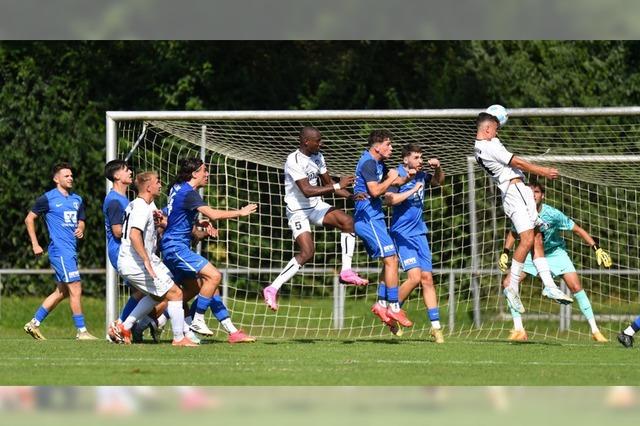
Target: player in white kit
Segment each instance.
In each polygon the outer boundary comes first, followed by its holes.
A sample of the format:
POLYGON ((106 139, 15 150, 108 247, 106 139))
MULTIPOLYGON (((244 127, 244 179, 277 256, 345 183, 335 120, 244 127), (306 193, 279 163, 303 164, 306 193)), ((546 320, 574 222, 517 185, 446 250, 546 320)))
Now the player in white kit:
POLYGON ((174 282, 168 269, 156 254, 158 237, 154 222, 154 213, 157 209, 154 200, 161 192, 161 184, 157 174, 153 172, 143 172, 136 177, 136 185, 139 196, 129 204, 125 210, 123 219, 121 245, 118 260, 118 270, 121 276, 133 286, 146 294, 123 323, 113 322, 108 330, 112 341, 127 344, 131 343, 131 329, 137 320, 147 315, 157 304, 166 299, 168 303, 167 309, 171 320, 174 346, 198 346, 184 335, 185 329, 182 291, 174 282))
POLYGON ((536 165, 514 155, 505 148, 497 137, 499 122, 495 116, 484 112, 479 114, 476 122, 477 130, 475 145, 475 157, 478 164, 491 178, 501 191, 504 211, 513 224, 520 238, 520 243, 513 255, 511 269, 511 281, 505 283, 504 293, 511 308, 521 313, 525 310, 519 296, 519 278, 524 266, 525 257, 533 248, 533 262, 544 284, 543 295, 564 304, 572 303, 572 299, 561 291, 554 282, 543 250, 543 241, 540 234, 540 227, 544 227, 544 223, 539 219, 536 205, 531 188, 524 184, 524 171, 554 180, 560 175, 557 169, 536 165))
POLYGON ((321 133, 315 127, 304 127, 300 133, 300 147, 288 156, 285 166, 285 198, 288 221, 300 251, 290 261, 272 284, 263 290, 264 301, 273 311, 278 310, 277 293, 281 286, 295 275, 302 266, 313 258, 315 251, 315 246, 311 232, 310 222, 317 226, 327 226, 341 229, 342 261, 342 269, 340 275, 340 282, 353 285, 367 285, 368 281, 362 278, 350 267, 355 246, 355 237, 352 218, 341 210, 335 208, 322 200, 322 196, 334 193, 340 197, 349 198, 353 195, 344 188, 353 184, 354 176, 343 176, 338 183, 334 182, 328 172, 324 158, 320 150, 323 146, 321 133))

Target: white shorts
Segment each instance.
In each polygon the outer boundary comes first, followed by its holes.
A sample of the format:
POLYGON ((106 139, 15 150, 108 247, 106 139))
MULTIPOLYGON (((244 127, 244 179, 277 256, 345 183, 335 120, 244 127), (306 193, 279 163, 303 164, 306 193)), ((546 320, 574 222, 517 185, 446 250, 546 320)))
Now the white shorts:
POLYGON ((323 220, 326 214, 332 207, 332 206, 321 200, 317 205, 311 208, 292 211, 287 208, 286 213, 287 211, 288 223, 292 230, 294 239, 295 239, 304 232, 311 232, 310 223, 312 223, 316 226, 323 226, 323 220))
POLYGON ((157 278, 153 279, 150 274, 146 271, 134 274, 122 274, 122 277, 131 285, 145 293, 154 296, 162 297, 169 291, 174 284, 173 278, 168 268, 161 262, 153 262, 152 266, 156 274, 157 278))
POLYGON ((508 187, 506 193, 503 194, 503 208, 505 213, 509 218, 513 224, 518 234, 535 228, 538 218, 538 214, 533 194, 533 192, 530 187, 521 182, 516 183, 511 183, 508 187))

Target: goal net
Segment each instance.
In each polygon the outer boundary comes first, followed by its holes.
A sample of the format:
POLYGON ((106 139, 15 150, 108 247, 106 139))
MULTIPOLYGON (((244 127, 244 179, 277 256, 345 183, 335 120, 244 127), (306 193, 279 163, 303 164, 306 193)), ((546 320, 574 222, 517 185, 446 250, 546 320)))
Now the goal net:
MULTIPOLYGON (((203 240, 200 252, 223 273, 222 295, 235 324, 254 336, 274 338, 381 338, 391 334, 369 310, 375 299, 380 263, 369 259, 360 240, 356 244, 353 266, 373 284, 361 289, 338 284, 341 259, 340 231, 312 227, 316 248, 315 258, 279 290, 279 311, 269 311, 262 298, 262 289, 270 284, 297 251, 285 215, 283 166, 287 155, 297 149, 300 127, 311 125, 323 132, 324 154, 331 176, 352 175, 371 129, 386 128, 394 134, 394 155, 387 166, 399 165, 401 147, 408 142, 422 145, 425 158, 438 157, 447 176, 444 185, 425 192, 424 217, 428 227, 441 320, 448 335, 503 339, 513 326, 501 290, 502 275, 496 265, 509 224, 502 210, 499 192, 472 159, 477 110, 361 111, 146 113, 108 112, 107 159, 128 157, 135 171, 157 170, 166 188, 174 181, 179 158, 202 157, 210 170, 209 183, 203 191, 204 201, 216 209, 237 209, 249 203, 258 203, 258 212, 245 218, 218 222, 219 238, 203 240)), ((571 232, 566 232, 567 249, 589 297, 601 331, 609 338, 640 311, 638 213, 640 177, 640 128, 637 108, 609 109, 540 109, 510 110, 510 120, 499 135, 508 150, 539 163, 557 167, 563 176, 555 181, 540 180, 546 187, 546 203, 561 210, 596 238, 612 256, 614 265, 608 270, 598 267, 593 251, 571 232)), ((542 284, 538 278, 523 281, 520 294, 527 310, 522 319, 531 338, 589 338, 591 331, 577 304, 564 308, 541 296, 542 284)), ((418 286, 403 307, 415 325, 405 330, 404 339, 427 339, 430 325, 418 286)), ((126 299, 124 288, 117 285, 112 270, 108 284, 107 320, 114 318, 126 299)), ((331 196, 324 200, 351 214, 353 202, 331 196)), ((208 315, 209 328, 216 329, 216 320, 208 315)), ((166 204, 166 194, 156 204, 166 204)), ((400 273, 400 283, 407 275, 400 273)))

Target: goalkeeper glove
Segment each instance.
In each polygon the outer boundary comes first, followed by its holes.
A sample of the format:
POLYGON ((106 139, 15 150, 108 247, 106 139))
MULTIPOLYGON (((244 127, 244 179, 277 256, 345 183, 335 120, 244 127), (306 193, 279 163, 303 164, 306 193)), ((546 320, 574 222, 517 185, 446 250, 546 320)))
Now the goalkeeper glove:
POLYGON ((602 265, 606 268, 608 268, 612 266, 612 260, 609 254, 601 248, 596 244, 595 243, 592 247, 595 252, 596 257, 598 265, 602 265))
POLYGON ((499 268, 503 273, 507 271, 509 260, 509 250, 505 248, 499 258, 498 264, 499 268))

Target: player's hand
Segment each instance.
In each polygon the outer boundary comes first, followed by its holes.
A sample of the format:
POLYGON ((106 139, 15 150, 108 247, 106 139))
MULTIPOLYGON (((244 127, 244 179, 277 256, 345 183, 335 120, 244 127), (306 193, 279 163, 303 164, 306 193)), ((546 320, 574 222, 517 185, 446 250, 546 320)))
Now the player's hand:
POLYGON ((339 181, 340 189, 343 189, 353 185, 355 181, 355 176, 342 176, 339 181))
POLYGON ((219 233, 218 229, 213 226, 209 221, 199 221, 196 226, 203 229, 206 233, 206 236, 217 238, 219 234, 219 233))
POLYGON ((419 191, 423 188, 424 185, 423 182, 417 182, 413 189, 414 194, 415 193, 419 191))
POLYGON ((244 207, 239 210, 240 214, 240 216, 247 216, 257 210, 257 204, 248 204, 248 205, 244 207))
POLYGON ((440 163, 439 159, 435 158, 432 158, 428 160, 428 165, 434 169, 435 169, 440 167, 440 163))
POLYGON ((33 245, 32 248, 33 252, 35 256, 41 256, 44 252, 43 248, 39 245, 33 245))
POLYGON ((509 262, 509 256, 507 252, 503 252, 500 256, 499 258, 498 265, 500 270, 504 273, 507 271, 509 262))
POLYGON ((559 177, 559 172, 557 169, 553 168, 546 168, 545 178, 546 177, 550 179, 555 179, 559 177))
POLYGON ((155 280, 157 279, 157 276, 153 268, 149 259, 148 259, 144 261, 144 264, 145 268, 152 278, 155 280))
POLYGON ((154 226, 162 228, 166 228, 168 220, 161 210, 155 210, 153 214, 154 226))
POLYGON ((407 169, 407 176, 406 181, 408 181, 412 178, 414 178, 417 173, 417 169, 411 168, 412 169, 407 169))
POLYGON ((391 179, 394 184, 398 179, 398 173, 396 169, 392 169, 388 171, 387 175, 387 179, 391 179))
POLYGON ((82 239, 84 235, 83 231, 84 230, 79 227, 78 226, 74 232, 74 236, 79 239, 82 239))
POLYGON ((603 266, 606 268, 610 268, 612 265, 612 260, 610 256, 605 250, 601 248, 597 245, 594 245, 593 247, 595 251, 596 258, 599 266, 603 266))

